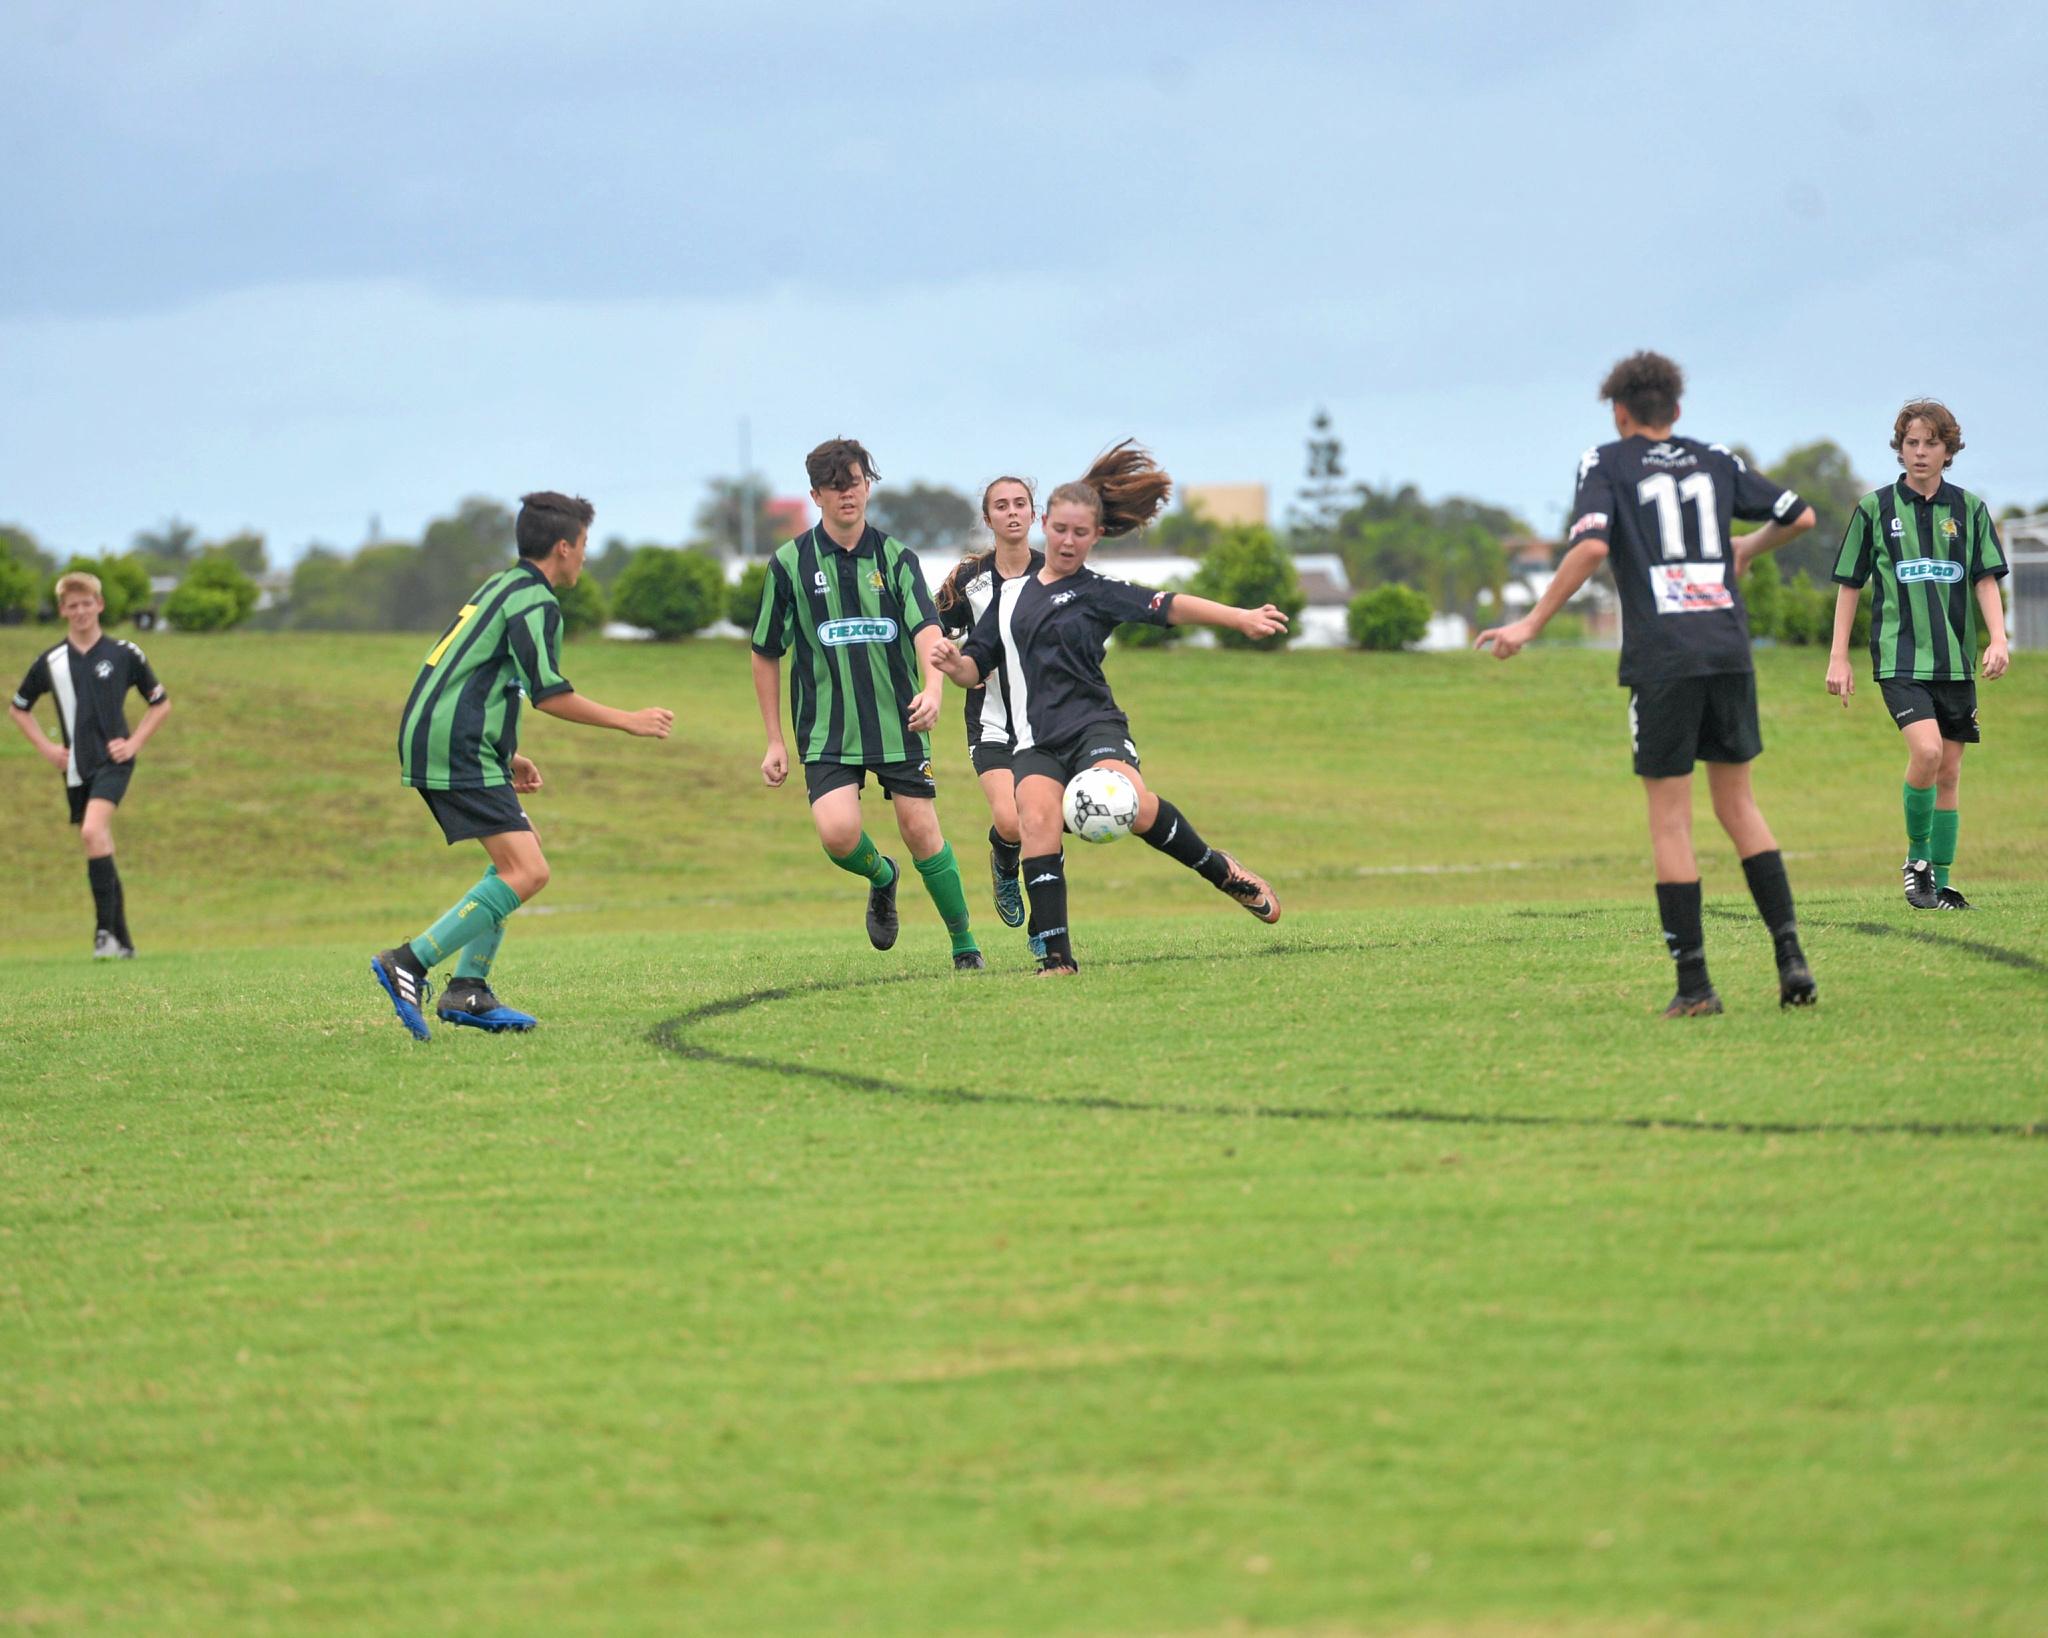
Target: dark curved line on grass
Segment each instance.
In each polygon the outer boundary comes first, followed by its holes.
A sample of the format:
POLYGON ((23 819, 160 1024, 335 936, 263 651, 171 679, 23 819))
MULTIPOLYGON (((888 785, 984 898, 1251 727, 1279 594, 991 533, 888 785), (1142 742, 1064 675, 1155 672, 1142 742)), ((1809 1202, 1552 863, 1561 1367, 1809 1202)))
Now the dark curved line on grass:
MULTIPOLYGON (((860 1092, 952 1106, 1059 1108, 1098 1112, 1323 1123, 1406 1124, 1513 1129, 1594 1129, 1749 1136, 1863 1136, 2048 1138, 2048 1120, 2023 1123, 1919 1122, 1863 1123, 1679 1120, 1642 1116, 1578 1116, 1480 1112, 1410 1108, 1364 1110, 1278 1105, 1225 1105, 1178 1101, 1148 1102, 1099 1094, 1053 1097, 946 1086, 918 1086, 858 1072, 719 1050, 690 1038, 693 1026, 779 1001, 932 979, 932 974, 903 972, 861 978, 766 987, 711 1001, 653 1026, 646 1039, 658 1049, 682 1059, 818 1082, 860 1092)), ((1093 967, 1139 966, 1211 959, 1214 952, 1184 952, 1094 962, 1093 967)), ((1281 957, 1367 949, 1369 942, 1268 946, 1263 955, 1281 957)))
MULTIPOLYGON (((2016 970, 2048 974, 2048 963, 2029 953, 1970 939, 1949 938, 1926 930, 1869 921, 1837 922, 1823 918, 1814 918, 1802 924, 1825 928, 1840 928, 1868 936, 1900 938, 1923 944, 1958 950, 2016 970)), ((1717 906, 1710 907, 1708 913, 1721 920, 1744 922, 1752 920, 1751 916, 1717 906)))

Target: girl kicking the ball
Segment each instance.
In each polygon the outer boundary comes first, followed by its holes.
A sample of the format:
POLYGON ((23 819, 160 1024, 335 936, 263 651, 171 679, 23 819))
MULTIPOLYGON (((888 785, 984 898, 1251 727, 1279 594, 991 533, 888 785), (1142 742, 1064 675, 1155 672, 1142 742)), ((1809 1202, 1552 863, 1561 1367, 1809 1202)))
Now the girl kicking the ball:
MULTIPOLYGON (((936 593, 935 603, 943 633, 957 642, 966 639, 1006 582, 1023 578, 1043 566, 1043 557, 1029 546, 1029 534, 1036 515, 1034 491, 1027 480, 1005 475, 986 486, 980 510, 994 542, 992 551, 969 551, 948 575, 936 593)), ((1020 832, 1012 767, 1013 739, 1008 699, 1000 675, 992 675, 966 694, 965 722, 969 754, 990 811, 990 866, 995 906, 1002 921, 1012 928, 1023 925, 1025 914, 1020 878, 1020 832)))
POLYGON ((1111 768, 1129 780, 1139 797, 1135 832, 1155 848, 1195 871, 1266 923, 1278 922, 1281 906, 1267 883, 1225 853, 1208 847, 1176 808, 1146 787, 1127 717, 1116 704, 1101 670, 1106 641, 1119 624, 1210 625, 1262 639, 1286 631, 1287 617, 1272 605, 1243 610, 1188 595, 1131 585, 1086 568, 1096 541, 1129 533, 1156 518, 1171 492, 1171 478, 1128 439, 1099 458, 1083 480, 1059 486, 1049 497, 1044 520, 1045 562, 1036 573, 1005 581, 964 645, 943 638, 930 655, 933 665, 965 688, 1000 673, 1010 708, 1015 788, 1032 937, 1043 944, 1040 973, 1067 974, 1076 970, 1068 925, 1061 839, 1063 794, 1068 780, 1085 767, 1111 768))

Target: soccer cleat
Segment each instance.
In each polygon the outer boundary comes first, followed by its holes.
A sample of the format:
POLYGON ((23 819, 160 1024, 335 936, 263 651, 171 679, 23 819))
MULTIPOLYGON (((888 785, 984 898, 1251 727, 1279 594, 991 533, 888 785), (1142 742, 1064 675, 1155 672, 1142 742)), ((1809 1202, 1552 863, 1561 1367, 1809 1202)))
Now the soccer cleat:
POLYGON ((1941 910, 1968 910, 1972 908, 1966 898, 1956 889, 1951 886, 1942 886, 1937 889, 1935 908, 1941 910))
POLYGON ((1021 927, 1025 919, 1025 906, 1019 871, 1014 868, 1005 873, 996 849, 992 846, 990 850, 990 867, 995 908, 999 917, 1006 926, 1021 927))
POLYGON ((398 1018, 415 1038, 423 1042, 432 1038, 423 1010, 433 991, 425 976, 400 959, 400 951, 392 948, 372 958, 370 974, 391 1000, 398 1018))
POLYGON ((117 959, 122 956, 124 948, 117 937, 110 930, 98 929, 95 934, 92 951, 92 959, 117 959))
POLYGON ((977 971, 986 969, 986 961, 981 951, 975 949, 953 953, 952 961, 954 969, 958 971, 977 971))
POLYGON ((1039 977, 1052 976, 1071 976, 1077 974, 1078 970, 1077 964, 1068 958, 1048 954, 1041 957, 1035 975, 1039 977))
POLYGON ((1802 953, 1795 949, 1779 961, 1778 968, 1781 1008, 1811 1006, 1817 1002, 1817 985, 1802 953))
POLYGON ((1662 1011, 1663 1019, 1672 1019, 1723 1014, 1724 1009, 1721 1000, 1713 988, 1694 994, 1689 995, 1683 992, 1677 993, 1662 1011))
POLYGON ((1219 889, 1267 924, 1277 923, 1281 915, 1281 908, 1277 897, 1264 879, 1246 869, 1229 853, 1218 850, 1218 854, 1229 872, 1219 889))
POLYGON ((1901 876, 1905 900, 1910 907, 1917 909, 1929 909, 1938 908, 1937 889, 1934 882, 1931 864, 1927 861, 1908 859, 1902 866, 1901 876))
POLYGON ((872 946, 879 951, 887 951, 897 941, 899 918, 896 901, 897 888, 900 881, 900 869, 893 859, 884 857, 891 868, 891 878, 886 886, 870 888, 866 916, 866 928, 872 946))
POLYGON ((458 978, 450 981, 436 1010, 438 1018, 455 1025, 479 1028, 488 1032, 525 1032, 537 1027, 537 1019, 501 1004, 486 983, 458 978))

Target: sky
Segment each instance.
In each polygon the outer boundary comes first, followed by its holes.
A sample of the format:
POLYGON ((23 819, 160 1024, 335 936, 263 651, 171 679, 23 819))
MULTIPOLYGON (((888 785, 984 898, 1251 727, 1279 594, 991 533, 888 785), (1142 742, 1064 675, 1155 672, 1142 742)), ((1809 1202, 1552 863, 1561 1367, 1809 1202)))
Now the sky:
POLYGON ((1508 504, 1540 530, 1560 525, 1579 451, 1613 434, 1595 388, 1616 357, 1655 346, 1689 372, 1682 430, 1774 454, 1831 436, 1872 483, 1896 470, 1886 443, 1898 403, 1931 392, 1957 409, 1968 445, 1954 476, 1998 505, 2048 500, 2048 97, 2048 22, 2029 6, 998 5, 965 0, 709 7, 670 0, 344 0, 320 9, 247 0, 6 0, 0 34, 0 513, 58 551, 109 549, 174 516, 214 538, 253 528, 287 561, 310 544, 411 536, 466 497, 560 487, 596 502, 596 538, 684 540, 708 478, 738 470, 741 421, 771 488, 801 494, 803 453, 827 436, 861 437, 883 480, 977 488, 999 472, 1063 481, 1116 439, 1135 434, 1184 482, 1267 482, 1277 519, 1301 481, 1309 417, 1328 409, 1350 478, 1508 504))

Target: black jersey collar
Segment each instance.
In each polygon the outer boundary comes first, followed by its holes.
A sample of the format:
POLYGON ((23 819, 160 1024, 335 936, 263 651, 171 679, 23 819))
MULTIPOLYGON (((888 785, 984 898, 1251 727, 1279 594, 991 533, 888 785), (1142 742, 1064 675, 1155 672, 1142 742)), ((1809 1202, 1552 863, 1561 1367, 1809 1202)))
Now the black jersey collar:
POLYGON ((1895 488, 1899 502, 1930 506, 1945 505, 1954 510, 1961 510, 1962 490, 1944 478, 1932 497, 1923 497, 1909 485, 1906 475, 1902 472, 1895 481, 1895 488))
POLYGON ((814 528, 814 547, 821 555, 829 552, 857 556, 872 556, 879 555, 885 536, 872 524, 866 525, 859 541, 851 549, 843 548, 825 531, 821 520, 814 528))

